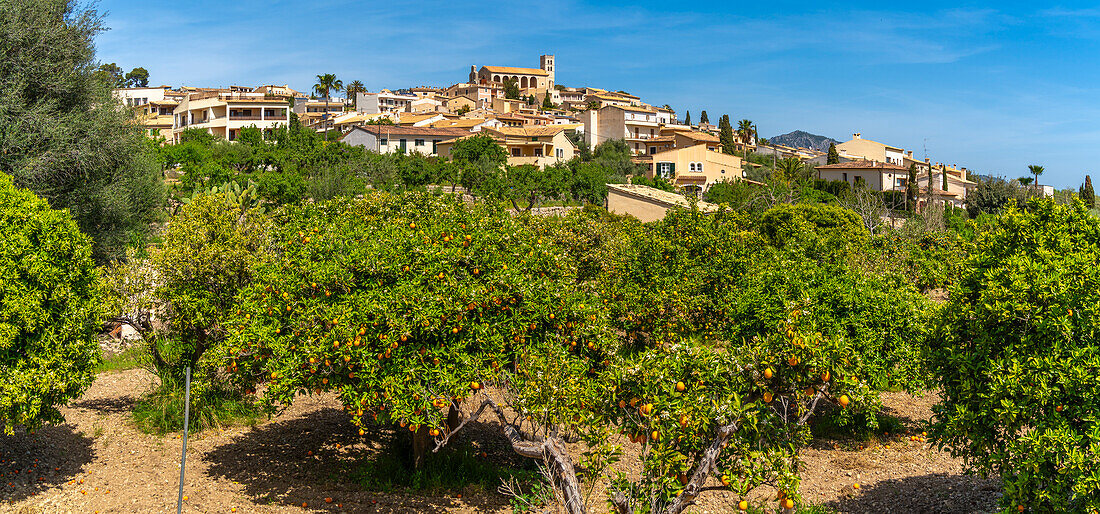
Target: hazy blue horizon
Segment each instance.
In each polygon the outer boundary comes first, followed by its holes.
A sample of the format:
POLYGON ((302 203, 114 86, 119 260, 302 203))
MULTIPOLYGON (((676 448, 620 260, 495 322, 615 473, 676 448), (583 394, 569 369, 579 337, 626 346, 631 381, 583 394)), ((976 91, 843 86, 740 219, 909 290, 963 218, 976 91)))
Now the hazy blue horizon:
POLYGON ((98 58, 127 70, 141 65, 150 71, 150 84, 206 86, 285 84, 308 93, 319 73, 334 73, 346 83, 360 79, 370 91, 425 85, 446 86, 466 80, 470 65, 538 66, 539 54, 555 53, 558 84, 626 90, 655 105, 670 104, 681 117, 687 110, 695 122, 704 109, 714 123, 721 114, 754 120, 764 138, 799 129, 845 141, 854 134, 911 150, 934 161, 965 166, 979 173, 1013 178, 1026 175, 1028 163, 1046 166, 1040 183, 1076 188, 1092 170, 1091 153, 1100 146, 1099 66, 1095 58, 1100 42, 1100 8, 932 2, 885 7, 872 2, 831 5, 806 2, 732 5, 726 2, 693 2, 688 10, 654 2, 559 2, 534 6, 461 0, 370 4, 328 1, 304 3, 242 1, 232 6, 206 0, 150 6, 135 0, 104 0, 97 5, 110 29, 97 38, 98 58))

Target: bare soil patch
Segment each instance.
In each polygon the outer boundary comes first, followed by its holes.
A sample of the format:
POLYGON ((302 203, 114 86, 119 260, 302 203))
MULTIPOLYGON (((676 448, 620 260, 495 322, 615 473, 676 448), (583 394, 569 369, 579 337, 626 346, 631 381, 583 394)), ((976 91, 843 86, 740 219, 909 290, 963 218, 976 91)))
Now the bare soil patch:
MULTIPOLYGON (((192 437, 188 444, 185 513, 223 513, 326 512, 512 512, 507 499, 495 491, 474 487, 452 491, 367 491, 344 471, 387 447, 397 431, 377 428, 360 437, 333 395, 302 396, 287 410, 257 426, 205 431, 192 437)), ((175 512, 181 444, 178 434, 161 437, 140 433, 130 421, 129 410, 136 398, 150 387, 153 377, 142 369, 101 374, 82 399, 63 409, 67 423, 28 433, 0 437, 0 512, 33 513, 175 512)), ((842 512, 932 512, 965 513, 994 511, 999 493, 998 481, 965 475, 961 462, 921 441, 909 441, 909 435, 919 434, 936 398, 887 393, 883 397, 889 413, 902 419, 908 432, 863 441, 818 439, 804 454, 803 497, 842 512)), ((486 453, 491 462, 518 467, 523 459, 510 451, 495 422, 475 423, 460 441, 486 453)), ((735 512, 738 498, 729 492, 707 492, 694 512, 735 512)), ((638 446, 627 443, 623 466, 636 471, 638 446)), ((593 497, 593 511, 603 511, 603 499, 599 491, 593 497)), ((765 499, 775 491, 758 491, 753 499, 765 499)), ((576 459, 583 450, 577 443, 569 446, 576 459)))

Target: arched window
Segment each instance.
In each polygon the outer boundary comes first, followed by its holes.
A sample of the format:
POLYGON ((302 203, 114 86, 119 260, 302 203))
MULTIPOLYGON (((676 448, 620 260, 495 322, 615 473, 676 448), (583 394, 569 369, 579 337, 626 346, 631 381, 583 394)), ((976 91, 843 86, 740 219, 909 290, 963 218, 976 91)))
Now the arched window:
POLYGON ((499 75, 495 75, 493 79, 495 83, 496 82, 501 82, 501 78, 499 75))

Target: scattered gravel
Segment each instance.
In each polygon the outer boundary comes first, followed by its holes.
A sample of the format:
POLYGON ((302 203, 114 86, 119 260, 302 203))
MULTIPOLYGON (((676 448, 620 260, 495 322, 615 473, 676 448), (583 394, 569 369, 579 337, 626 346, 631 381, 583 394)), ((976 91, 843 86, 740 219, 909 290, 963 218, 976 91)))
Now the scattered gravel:
MULTIPOLYGON (((377 429, 360 438, 333 395, 302 396, 288 410, 255 426, 201 432, 189 440, 184 512, 199 513, 262 513, 305 512, 512 512, 506 497, 476 488, 441 493, 369 492, 338 472, 345 464, 375 454, 395 433, 377 429)), ((154 377, 141 369, 101 374, 82 399, 63 409, 67 423, 0 438, 0 512, 43 513, 175 512, 181 444, 178 434, 160 437, 139 432, 128 415, 135 398, 151 386, 154 377)), ((994 511, 1000 488, 996 480, 964 475, 961 462, 921 441, 909 441, 909 434, 919 434, 936 398, 887 393, 883 399, 889 413, 903 419, 908 432, 870 441, 819 440, 804 453, 802 492, 805 499, 848 513, 921 512, 967 513, 994 511)), ((515 465, 520 458, 511 453, 495 422, 473 424, 464 439, 487 452, 493 461, 515 465)), ((734 512, 739 498, 729 492, 707 492, 694 512, 734 512)), ((637 473, 637 445, 627 444, 622 469, 637 473)), ((603 499, 597 491, 593 498, 593 511, 603 510, 603 499)), ((569 444, 575 460, 583 449, 580 444, 569 444)), ((755 491, 754 500, 774 495, 773 491, 755 491)))

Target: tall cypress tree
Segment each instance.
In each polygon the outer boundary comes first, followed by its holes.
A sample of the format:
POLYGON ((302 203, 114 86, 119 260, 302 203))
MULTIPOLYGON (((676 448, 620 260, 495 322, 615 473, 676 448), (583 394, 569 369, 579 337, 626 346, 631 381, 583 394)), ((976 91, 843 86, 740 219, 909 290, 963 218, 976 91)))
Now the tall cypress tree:
POLYGON ((839 164, 839 155, 835 143, 831 143, 828 149, 827 160, 827 164, 839 164))
POLYGON ((909 168, 906 186, 906 201, 907 209, 911 210, 915 209, 916 204, 919 193, 917 182, 917 172, 916 164, 912 163, 909 168))
POLYGON ((1084 183, 1081 187, 1079 193, 1082 201, 1090 210, 1096 207, 1096 198, 1090 176, 1086 175, 1084 183))
POLYGON ((733 155, 735 150, 735 138, 730 119, 728 115, 724 115, 720 118, 719 125, 719 129, 720 133, 719 137, 723 153, 733 155))
POLYGON ((700 116, 700 123, 703 124, 709 124, 709 119, 706 110, 702 110, 700 116))
POLYGON ((691 124, 691 118, 690 111, 685 111, 685 115, 684 124, 690 126, 691 124))

